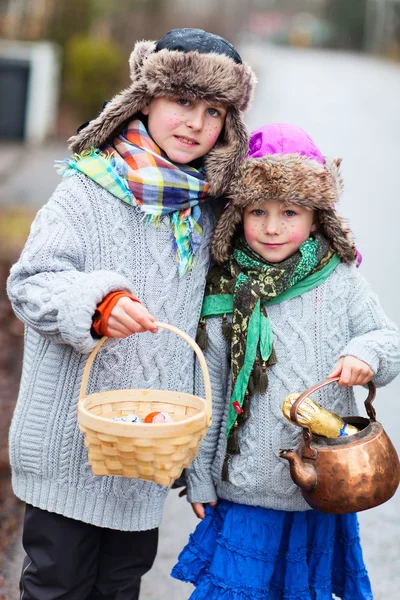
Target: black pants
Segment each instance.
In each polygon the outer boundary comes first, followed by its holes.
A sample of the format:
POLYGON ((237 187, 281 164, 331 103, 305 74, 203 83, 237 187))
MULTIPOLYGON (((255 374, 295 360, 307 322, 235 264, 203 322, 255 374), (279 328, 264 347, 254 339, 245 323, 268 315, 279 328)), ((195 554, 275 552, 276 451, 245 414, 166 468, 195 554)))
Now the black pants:
POLYGON ((158 536, 158 529, 135 532, 126 532, 101 528, 26 505, 22 543, 27 555, 24 561, 20 584, 21 600, 138 600, 139 596, 141 578, 152 566, 157 552, 158 536))

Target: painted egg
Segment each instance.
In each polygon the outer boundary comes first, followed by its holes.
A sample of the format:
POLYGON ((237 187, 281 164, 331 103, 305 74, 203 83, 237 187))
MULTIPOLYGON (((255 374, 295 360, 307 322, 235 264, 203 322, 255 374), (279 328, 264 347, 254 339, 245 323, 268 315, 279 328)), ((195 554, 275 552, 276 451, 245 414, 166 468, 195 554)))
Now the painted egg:
POLYGON ((143 419, 142 419, 137 415, 133 413, 131 413, 126 415, 122 415, 118 417, 113 417, 114 422, 115 421, 129 423, 143 423, 143 419))
POLYGON ((174 421, 173 420, 169 414, 165 412, 160 412, 157 411, 149 413, 144 419, 144 423, 171 423, 174 421))

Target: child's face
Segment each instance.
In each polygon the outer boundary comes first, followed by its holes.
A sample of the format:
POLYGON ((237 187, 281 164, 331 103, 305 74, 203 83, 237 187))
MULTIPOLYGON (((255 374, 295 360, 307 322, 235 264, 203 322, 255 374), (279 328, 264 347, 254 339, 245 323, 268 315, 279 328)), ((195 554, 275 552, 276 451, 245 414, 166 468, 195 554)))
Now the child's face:
POLYGON ((142 113, 148 116, 148 129, 151 136, 156 143, 167 155, 171 161, 181 164, 187 164, 205 155, 215 144, 222 130, 225 120, 227 110, 221 106, 207 103, 201 100, 190 100, 183 98, 153 98, 149 105, 142 109, 142 113))
POLYGON ((297 205, 286 205, 277 200, 268 200, 261 204, 248 206, 244 209, 243 222, 245 238, 250 247, 267 262, 278 263, 283 261, 292 256, 309 237, 311 232, 317 230, 314 221, 314 211, 308 210, 297 205))

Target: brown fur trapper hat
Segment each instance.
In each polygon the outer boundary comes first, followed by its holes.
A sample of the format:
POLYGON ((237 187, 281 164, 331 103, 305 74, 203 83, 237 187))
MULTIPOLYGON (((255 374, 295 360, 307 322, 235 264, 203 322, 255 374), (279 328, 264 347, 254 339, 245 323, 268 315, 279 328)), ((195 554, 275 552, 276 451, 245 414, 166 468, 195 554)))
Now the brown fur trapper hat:
POLYGON ((111 139, 124 122, 130 119, 155 97, 177 97, 194 98, 225 105, 228 109, 224 128, 217 143, 204 158, 211 195, 218 196, 225 192, 230 180, 248 151, 248 135, 243 116, 251 102, 256 79, 252 69, 242 61, 238 53, 230 43, 222 37, 197 29, 177 29, 169 32, 158 41, 142 41, 136 43, 129 60, 132 84, 113 98, 105 107, 101 114, 69 140, 71 150, 77 154, 94 147, 101 147, 111 139))
POLYGON ((341 159, 324 158, 308 134, 298 127, 283 123, 264 126, 251 134, 248 154, 231 182, 227 193, 228 203, 220 217, 213 236, 212 253, 217 263, 223 263, 230 257, 233 239, 242 221, 244 207, 253 204, 260 204, 269 199, 277 199, 289 205, 295 204, 317 211, 318 230, 327 238, 342 261, 346 263, 353 263, 358 257, 350 231, 336 211, 335 206, 342 192, 342 182, 339 170, 341 159))

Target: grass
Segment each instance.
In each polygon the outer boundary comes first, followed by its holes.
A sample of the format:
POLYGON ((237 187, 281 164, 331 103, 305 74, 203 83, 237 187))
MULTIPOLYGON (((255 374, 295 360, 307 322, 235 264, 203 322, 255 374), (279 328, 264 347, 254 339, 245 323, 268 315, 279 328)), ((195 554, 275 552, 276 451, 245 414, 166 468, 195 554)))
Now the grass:
POLYGON ((35 215, 34 211, 25 210, 13 208, 0 209, 0 256, 12 258, 21 251, 29 234, 30 227, 35 215))

